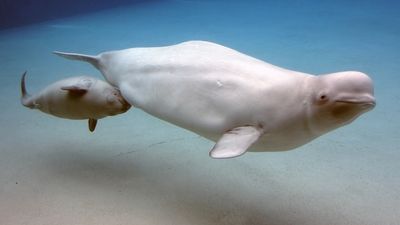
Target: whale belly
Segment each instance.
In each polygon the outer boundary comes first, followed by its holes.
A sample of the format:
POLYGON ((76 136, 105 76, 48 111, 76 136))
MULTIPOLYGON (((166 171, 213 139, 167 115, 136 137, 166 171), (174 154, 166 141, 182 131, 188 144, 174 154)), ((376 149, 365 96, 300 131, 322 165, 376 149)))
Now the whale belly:
POLYGON ((207 133, 222 133, 231 128, 242 123, 249 123, 252 119, 254 112, 248 109, 255 106, 248 100, 256 98, 258 88, 253 85, 247 80, 243 80, 239 77, 219 75, 218 72, 193 75, 194 71, 191 75, 175 74, 160 71, 156 73, 137 75, 120 85, 121 92, 128 102, 141 109, 155 116, 182 127, 199 133, 204 136, 207 133))

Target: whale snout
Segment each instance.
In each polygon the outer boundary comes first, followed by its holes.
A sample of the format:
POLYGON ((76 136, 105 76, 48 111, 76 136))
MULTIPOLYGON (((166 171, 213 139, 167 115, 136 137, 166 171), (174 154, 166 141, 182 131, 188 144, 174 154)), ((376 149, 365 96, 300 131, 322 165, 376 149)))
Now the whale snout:
POLYGON ((365 95, 367 96, 360 96, 356 97, 352 96, 347 98, 345 96, 339 99, 335 101, 341 103, 346 103, 363 106, 363 107, 372 108, 376 106, 376 101, 374 96, 370 95, 365 95))
POLYGON ((356 106, 361 109, 373 109, 376 105, 376 100, 374 96, 374 91, 373 82, 371 78, 366 74, 361 72, 355 71, 345 71, 326 75, 322 78, 329 84, 334 101, 338 103, 345 103, 356 106))
POLYGON ((367 111, 368 110, 372 110, 374 107, 375 109, 376 103, 375 99, 367 101, 363 102, 360 102, 360 106, 362 109, 367 111))
POLYGON ((352 107, 355 111, 359 111, 360 113, 369 111, 373 109, 376 105, 376 103, 375 98, 371 96, 372 97, 365 97, 357 99, 352 98, 352 99, 337 100, 336 103, 336 105, 347 105, 352 107))
POLYGON ((361 99, 358 104, 360 104, 362 108, 371 110, 372 109, 376 106, 376 100, 374 96, 368 96, 368 97, 361 99))
POLYGON ((124 112, 128 111, 131 107, 131 106, 121 95, 118 99, 118 100, 121 104, 121 111, 124 112))
POLYGON ((119 90, 112 88, 110 93, 109 91, 107 94, 106 100, 107 98, 107 104, 104 105, 108 108, 108 116, 113 116, 119 114, 125 113, 127 111, 131 108, 131 104, 130 104, 124 99, 119 90))

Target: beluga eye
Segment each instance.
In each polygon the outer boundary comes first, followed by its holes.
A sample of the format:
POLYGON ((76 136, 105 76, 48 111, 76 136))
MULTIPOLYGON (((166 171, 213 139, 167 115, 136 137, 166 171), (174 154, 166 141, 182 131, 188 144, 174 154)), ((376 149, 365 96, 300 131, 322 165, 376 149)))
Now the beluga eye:
POLYGON ((329 101, 329 97, 327 93, 326 92, 322 92, 317 95, 317 99, 316 99, 318 104, 323 104, 329 101))

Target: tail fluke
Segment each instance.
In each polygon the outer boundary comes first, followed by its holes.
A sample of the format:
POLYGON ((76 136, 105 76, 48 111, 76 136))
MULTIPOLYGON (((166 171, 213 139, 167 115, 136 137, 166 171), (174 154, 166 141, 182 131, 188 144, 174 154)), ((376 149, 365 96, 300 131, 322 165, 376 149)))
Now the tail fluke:
POLYGON ((21 102, 24 106, 32 109, 35 108, 35 105, 31 98, 31 97, 26 90, 25 79, 27 72, 28 71, 25 71, 22 76, 21 81, 21 102))
POLYGON ((71 60, 75 60, 88 62, 97 68, 99 68, 99 57, 97 56, 86 55, 82 54, 72 53, 68 53, 64 52, 54 51, 53 53, 57 55, 71 60))

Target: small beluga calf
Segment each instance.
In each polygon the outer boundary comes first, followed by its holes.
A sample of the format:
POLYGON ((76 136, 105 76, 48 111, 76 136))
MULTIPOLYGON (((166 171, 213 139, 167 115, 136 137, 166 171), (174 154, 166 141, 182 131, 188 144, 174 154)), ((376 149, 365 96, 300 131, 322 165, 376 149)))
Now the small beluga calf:
POLYGON ((204 41, 190 41, 175 45, 162 47, 136 48, 105 52, 95 56, 72 53, 55 52, 55 54, 71 59, 89 62, 97 68, 111 85, 119 88, 123 97, 131 104, 154 116, 191 131, 216 142, 209 155, 214 158, 227 158, 239 156, 248 151, 281 151, 290 150, 305 144, 330 131, 350 123, 360 115, 372 109, 375 105, 372 80, 364 73, 353 71, 340 72, 317 76, 278 67, 218 44, 204 41))
POLYGON ((80 120, 88 119, 89 131, 94 132, 98 120, 107 116, 112 116, 126 112, 131 106, 121 95, 118 89, 106 82, 101 80, 86 76, 72 77, 55 82, 46 87, 38 93, 33 95, 28 94, 25 85, 26 72, 22 75, 21 82, 21 103, 25 106, 32 109, 37 109, 45 113, 58 117, 67 119, 80 120))

